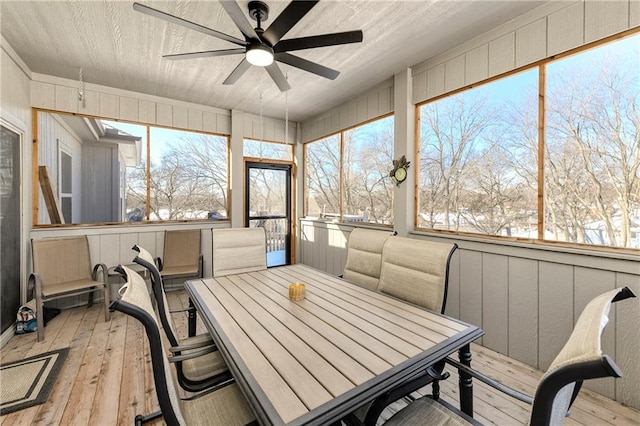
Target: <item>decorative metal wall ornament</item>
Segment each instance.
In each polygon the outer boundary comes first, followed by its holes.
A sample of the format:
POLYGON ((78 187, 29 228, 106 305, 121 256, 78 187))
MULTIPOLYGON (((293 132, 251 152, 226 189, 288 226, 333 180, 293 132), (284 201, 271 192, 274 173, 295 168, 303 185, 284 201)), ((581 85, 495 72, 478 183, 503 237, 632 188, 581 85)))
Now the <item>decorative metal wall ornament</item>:
POLYGON ((405 154, 399 159, 392 161, 393 165, 393 169, 390 171, 389 175, 395 182, 397 187, 405 180, 407 176, 407 170, 411 164, 406 159, 405 154))

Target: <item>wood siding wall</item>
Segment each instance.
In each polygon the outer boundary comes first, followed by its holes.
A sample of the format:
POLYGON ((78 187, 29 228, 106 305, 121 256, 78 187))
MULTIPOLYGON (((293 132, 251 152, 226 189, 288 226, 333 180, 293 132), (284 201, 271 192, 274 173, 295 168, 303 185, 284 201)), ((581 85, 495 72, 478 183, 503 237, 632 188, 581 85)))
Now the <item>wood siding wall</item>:
MULTIPOLYGON (((589 300, 598 294, 617 287, 628 286, 640 296, 640 259, 636 257, 621 258, 564 252, 558 250, 484 242, 478 239, 449 239, 461 246, 452 259, 449 292, 446 310, 447 314, 483 328, 486 334, 479 342, 484 346, 542 370, 547 368, 565 343, 578 317, 589 300)), ((606 396, 640 409, 640 370, 637 355, 640 351, 640 300, 636 298, 614 307, 604 336, 603 351, 614 358, 625 374, 623 378, 592 381, 587 387, 606 396)), ((346 260, 346 246, 352 226, 317 221, 303 220, 301 224, 301 253, 300 262, 336 275, 342 274, 346 260)), ((443 239, 436 236, 411 235, 410 238, 443 239)))
POLYGON ((416 104, 452 91, 513 70, 621 32, 640 25, 640 2, 632 0, 602 1, 598 0, 550 2, 497 28, 444 53, 412 67, 413 75, 413 103, 416 104))
POLYGON ((326 113, 320 116, 302 123, 301 126, 301 141, 306 142, 324 137, 333 134, 342 130, 384 115, 394 111, 393 77, 374 87, 363 94, 344 104, 330 110, 326 113))

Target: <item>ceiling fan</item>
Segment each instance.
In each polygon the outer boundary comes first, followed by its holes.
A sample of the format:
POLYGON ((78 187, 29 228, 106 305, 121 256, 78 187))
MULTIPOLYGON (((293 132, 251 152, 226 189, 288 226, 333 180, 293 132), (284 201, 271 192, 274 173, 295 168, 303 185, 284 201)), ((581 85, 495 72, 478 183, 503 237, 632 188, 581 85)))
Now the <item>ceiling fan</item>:
POLYGON ((313 48, 361 42, 364 38, 361 30, 294 38, 282 40, 281 38, 307 14, 320 1, 291 1, 266 30, 260 26, 268 17, 269 8, 265 2, 252 0, 248 4, 249 15, 258 23, 254 29, 235 0, 221 0, 220 3, 243 35, 243 40, 152 8, 139 3, 134 3, 133 7, 136 11, 174 23, 241 46, 237 48, 165 55, 162 57, 173 60, 188 59, 242 54, 246 55, 222 84, 232 85, 253 65, 265 67, 270 76, 281 91, 290 90, 290 85, 275 60, 314 74, 333 80, 339 75, 338 71, 293 55, 287 52, 313 48))

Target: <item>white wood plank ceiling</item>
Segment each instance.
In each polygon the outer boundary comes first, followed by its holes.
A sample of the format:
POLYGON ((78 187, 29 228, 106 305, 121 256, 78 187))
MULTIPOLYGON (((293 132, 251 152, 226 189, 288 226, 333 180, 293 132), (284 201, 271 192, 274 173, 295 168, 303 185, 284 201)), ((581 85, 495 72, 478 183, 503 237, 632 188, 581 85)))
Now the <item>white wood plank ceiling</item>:
MULTIPOLYGON (((83 80, 87 82, 185 101, 259 114, 261 93, 265 117, 285 118, 285 94, 279 91, 264 69, 253 67, 234 85, 226 86, 221 83, 242 59, 242 55, 174 61, 161 58, 163 54, 234 48, 233 44, 133 11, 133 1, 1 1, 0 6, 0 32, 33 72, 77 80, 79 68, 83 67, 83 80)), ((361 29, 364 33, 363 43, 313 49, 295 52, 299 56, 340 71, 338 78, 333 81, 279 63, 292 87, 288 92, 289 118, 294 121, 302 121, 344 102, 403 69, 423 61, 510 20, 543 3, 539 1, 431 0, 339 0, 323 0, 318 4, 282 39, 361 29)), ((144 4, 238 38, 243 37, 218 1, 140 1, 144 4)), ((263 27, 267 27, 289 2, 270 0, 270 17, 263 27)), ((247 0, 239 0, 239 7, 248 15, 247 0)))

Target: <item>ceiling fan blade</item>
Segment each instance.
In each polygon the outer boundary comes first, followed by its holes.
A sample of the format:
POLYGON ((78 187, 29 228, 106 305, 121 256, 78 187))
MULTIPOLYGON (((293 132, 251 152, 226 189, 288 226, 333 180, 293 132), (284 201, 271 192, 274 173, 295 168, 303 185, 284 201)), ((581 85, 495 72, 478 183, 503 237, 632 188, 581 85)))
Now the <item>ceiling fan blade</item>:
POLYGON ((238 28, 242 32, 245 37, 255 39, 260 39, 235 0, 221 0, 220 2, 222 6, 238 28))
POLYGON ((247 45, 246 41, 237 38, 211 29, 189 21, 152 8, 139 3, 134 3, 133 8, 134 10, 166 21, 172 23, 180 25, 200 32, 229 42, 243 46, 247 45))
POLYGON ((340 73, 337 71, 321 65, 287 53, 278 53, 274 55, 276 60, 311 73, 333 80, 338 77, 340 73))
POLYGON ((320 35, 282 40, 277 43, 274 47, 274 53, 300 50, 321 47, 346 44, 362 42, 363 38, 363 33, 360 29, 356 31, 352 31, 320 35))
POLYGON ((237 48, 235 49, 215 50, 209 51, 193 52, 189 53, 173 54, 163 55, 163 58, 173 60, 191 59, 222 56, 237 54, 244 54, 246 50, 245 48, 237 48))
POLYGON ((263 33, 262 37, 269 42, 274 47, 284 35, 317 4, 319 0, 307 1, 296 1, 294 0, 288 5, 263 33))
POLYGON ((243 59, 225 80, 222 85, 232 85, 250 68, 251 64, 244 57, 243 59))
POLYGON ((283 92, 288 90, 291 88, 283 73, 275 61, 270 65, 265 67, 267 71, 282 93, 283 92))

